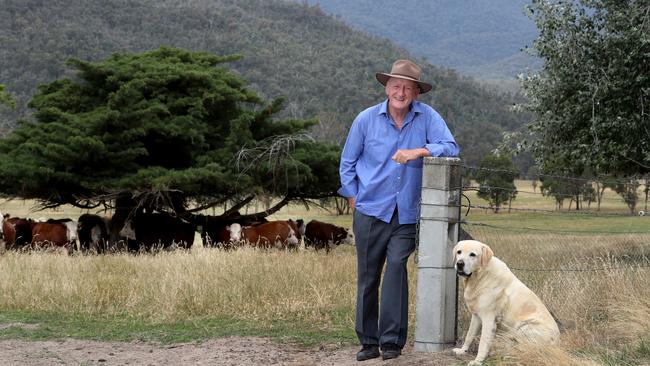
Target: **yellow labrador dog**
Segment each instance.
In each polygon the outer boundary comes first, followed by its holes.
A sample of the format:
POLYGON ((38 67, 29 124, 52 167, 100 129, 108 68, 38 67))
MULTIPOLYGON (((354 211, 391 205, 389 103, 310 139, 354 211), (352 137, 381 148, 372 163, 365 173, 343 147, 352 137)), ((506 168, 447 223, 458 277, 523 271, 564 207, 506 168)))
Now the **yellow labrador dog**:
POLYGON ((453 349, 454 354, 461 355, 466 353, 476 335, 481 331, 477 357, 467 365, 480 365, 488 355, 498 325, 502 328, 537 344, 552 344, 559 340, 560 333, 557 325, 553 317, 538 297, 512 273, 505 263, 493 255, 493 251, 487 245, 475 240, 465 240, 460 242, 453 248, 455 267, 458 275, 464 278, 464 296, 465 302, 471 314, 471 321, 462 347, 453 349))

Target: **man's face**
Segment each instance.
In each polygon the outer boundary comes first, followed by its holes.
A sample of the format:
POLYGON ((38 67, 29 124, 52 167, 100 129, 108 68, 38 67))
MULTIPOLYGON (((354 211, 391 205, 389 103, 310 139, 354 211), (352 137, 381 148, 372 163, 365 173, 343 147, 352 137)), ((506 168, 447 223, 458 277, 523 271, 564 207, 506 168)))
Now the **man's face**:
POLYGON ((408 109, 411 103, 416 99, 419 94, 419 88, 416 82, 409 80, 395 78, 391 78, 386 82, 385 90, 389 100, 389 107, 398 110, 408 109))

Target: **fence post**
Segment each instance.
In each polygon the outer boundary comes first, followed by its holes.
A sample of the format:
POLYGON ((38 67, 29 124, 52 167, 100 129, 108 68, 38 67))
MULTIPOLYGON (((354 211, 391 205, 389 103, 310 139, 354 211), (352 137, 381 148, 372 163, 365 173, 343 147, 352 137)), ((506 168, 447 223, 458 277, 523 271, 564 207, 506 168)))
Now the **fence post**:
POLYGON ((451 250, 458 240, 460 209, 461 182, 460 159, 452 158, 429 157, 424 159, 422 195, 419 229, 419 238, 416 305, 416 323, 414 349, 417 352, 438 352, 454 344, 456 340, 457 306, 457 278, 454 270, 451 250))

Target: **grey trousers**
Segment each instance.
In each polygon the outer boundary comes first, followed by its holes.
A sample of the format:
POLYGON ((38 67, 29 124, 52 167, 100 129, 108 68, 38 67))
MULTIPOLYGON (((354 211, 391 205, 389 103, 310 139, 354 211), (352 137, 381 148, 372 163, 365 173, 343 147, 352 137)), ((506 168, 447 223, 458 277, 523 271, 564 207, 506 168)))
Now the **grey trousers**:
POLYGON ((408 322, 408 295, 407 262, 409 255, 415 250, 415 239, 416 231, 415 224, 399 224, 396 210, 389 224, 373 217, 355 211, 353 219, 353 227, 357 256, 357 291, 356 324, 355 328, 359 341, 363 345, 377 345, 394 344, 401 348, 405 345, 407 336, 408 322), (385 263, 386 266, 381 284, 381 302, 379 302, 379 288, 382 271, 385 263))

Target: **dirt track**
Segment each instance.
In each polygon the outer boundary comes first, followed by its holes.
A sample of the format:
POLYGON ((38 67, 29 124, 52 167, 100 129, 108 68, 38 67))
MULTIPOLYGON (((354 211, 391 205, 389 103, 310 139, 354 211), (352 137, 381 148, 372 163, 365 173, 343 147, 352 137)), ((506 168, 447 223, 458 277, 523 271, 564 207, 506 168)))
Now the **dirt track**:
POLYGON ((435 354, 414 353, 410 346, 405 347, 403 355, 394 360, 382 361, 381 358, 358 363, 355 358, 358 347, 323 347, 305 348, 279 344, 265 338, 249 337, 229 337, 214 339, 200 343, 190 343, 161 346, 135 342, 130 343, 106 342, 68 339, 59 341, 40 341, 36 342, 17 340, 0 341, 0 363, 7 366, 64 365, 240 365, 343 365, 369 366, 384 365, 431 365, 444 366, 466 364, 460 360, 445 353, 435 354))

